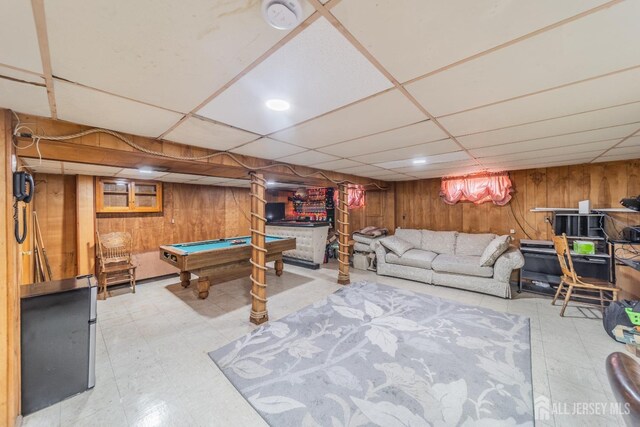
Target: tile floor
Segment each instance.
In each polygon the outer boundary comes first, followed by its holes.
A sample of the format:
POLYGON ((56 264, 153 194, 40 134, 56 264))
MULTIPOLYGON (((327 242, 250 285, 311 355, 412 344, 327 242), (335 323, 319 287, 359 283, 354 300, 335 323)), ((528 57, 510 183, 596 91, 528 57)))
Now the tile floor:
MULTIPOLYGON (((207 300, 197 300, 195 282, 190 288, 182 289, 176 276, 137 285, 137 294, 130 294, 128 289, 115 289, 111 298, 98 302, 97 384, 95 388, 24 418, 23 426, 261 426, 266 424, 220 372, 207 353, 251 331, 254 327, 249 321, 249 279, 241 279, 213 287, 207 300)), ((569 308, 564 319, 559 317, 559 307, 552 307, 548 298, 522 293, 511 300, 376 275, 371 272, 352 270, 351 281, 368 280, 497 310, 529 316, 531 320, 534 396, 544 395, 563 412, 571 411, 573 402, 615 402, 607 381, 604 362, 607 355, 614 351, 624 351, 623 346, 612 341, 603 330, 598 312, 587 309, 569 308)), ((268 277, 270 297, 268 306, 271 320, 278 319, 337 290, 335 265, 315 271, 286 265, 284 275, 278 279, 270 270, 268 277)), ((547 421, 538 421, 541 426, 610 426, 624 425, 619 415, 568 415, 556 413, 547 421)))

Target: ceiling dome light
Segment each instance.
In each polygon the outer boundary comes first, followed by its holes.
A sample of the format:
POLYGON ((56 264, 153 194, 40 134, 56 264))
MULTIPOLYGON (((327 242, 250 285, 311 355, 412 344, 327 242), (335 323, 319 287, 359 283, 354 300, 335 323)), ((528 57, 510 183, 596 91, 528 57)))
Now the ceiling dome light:
POLYGON ((427 162, 427 160, 425 159, 414 159, 413 162, 414 165, 426 164, 427 162))
POLYGON ((269 25, 280 30, 288 30, 293 28, 300 22, 302 15, 302 9, 298 1, 299 0, 263 0, 262 5, 262 12, 263 16, 269 25))
POLYGON ((290 106, 289 102, 286 101, 281 99, 271 99, 266 101, 265 105, 270 109, 276 111, 284 111, 289 110, 290 106))

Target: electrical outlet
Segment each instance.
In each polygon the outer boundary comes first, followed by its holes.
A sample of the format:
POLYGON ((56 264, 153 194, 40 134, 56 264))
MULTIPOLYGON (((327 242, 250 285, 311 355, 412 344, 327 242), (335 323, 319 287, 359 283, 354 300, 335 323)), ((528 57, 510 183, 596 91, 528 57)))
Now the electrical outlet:
POLYGON ((510 229, 510 234, 515 234, 516 233, 515 229, 510 229))
POLYGON ((175 224, 175 220, 173 217, 170 222, 171 224, 175 224))

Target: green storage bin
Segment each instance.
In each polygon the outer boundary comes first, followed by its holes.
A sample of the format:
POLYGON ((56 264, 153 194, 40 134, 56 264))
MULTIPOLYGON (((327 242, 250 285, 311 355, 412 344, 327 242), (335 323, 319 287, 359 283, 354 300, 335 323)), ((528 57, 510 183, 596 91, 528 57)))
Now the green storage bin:
POLYGON ((575 253, 583 255, 591 255, 595 254, 595 244, 591 241, 587 241, 575 240, 573 243, 573 249, 575 253))

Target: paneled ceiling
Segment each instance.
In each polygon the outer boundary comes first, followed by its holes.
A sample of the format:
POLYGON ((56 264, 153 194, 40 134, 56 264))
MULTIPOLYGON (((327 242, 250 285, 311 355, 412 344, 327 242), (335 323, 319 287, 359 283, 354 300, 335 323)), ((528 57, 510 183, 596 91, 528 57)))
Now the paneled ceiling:
MULTIPOLYGON (((272 28, 261 18, 261 1, 196 0, 156 1, 0 0, 4 13, 0 17, 0 107, 32 114, 197 146, 390 181, 464 174, 487 170, 517 169, 640 158, 640 0, 537 0, 448 0, 302 0, 302 23, 287 32, 272 28), (290 103, 287 111, 269 111, 264 102, 277 97, 290 103)), ((33 167, 80 173, 82 165, 42 163, 33 167)), ((163 175, 157 178, 178 182, 202 181, 202 177, 163 175)), ((129 171, 112 169, 99 174, 124 177, 129 171)))

